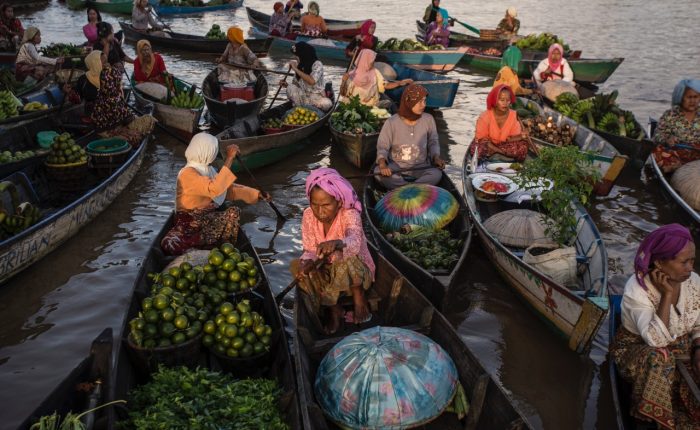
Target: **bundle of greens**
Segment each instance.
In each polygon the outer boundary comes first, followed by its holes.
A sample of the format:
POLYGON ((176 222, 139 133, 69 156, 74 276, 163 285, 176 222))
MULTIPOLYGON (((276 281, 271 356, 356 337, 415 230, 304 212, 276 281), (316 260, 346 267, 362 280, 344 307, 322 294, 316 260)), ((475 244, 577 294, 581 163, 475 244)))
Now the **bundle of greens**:
POLYGON ((431 271, 447 271, 451 270, 459 259, 462 242, 460 239, 451 238, 450 233, 446 230, 433 230, 425 227, 415 226, 406 227, 402 230, 406 233, 397 232, 388 234, 387 237, 392 244, 400 250, 406 256, 425 269, 431 271))
POLYGON ((557 96, 554 106, 556 110, 589 128, 601 130, 616 135, 641 139, 645 138, 645 134, 632 112, 621 109, 616 103, 618 92, 614 91, 608 94, 598 94, 590 99, 580 100, 574 95, 565 93, 557 96))
POLYGON ((50 57, 55 57, 76 56, 84 54, 84 50, 83 47, 75 45, 71 43, 52 43, 47 46, 40 48, 40 52, 45 56, 50 57))
POLYGON ((406 39, 400 40, 396 38, 391 38, 384 42, 378 42, 376 50, 402 51, 423 50, 435 50, 444 49, 443 45, 436 45, 428 46, 424 44, 413 39, 406 39))
POLYGON ((349 98, 349 103, 339 103, 337 109, 331 116, 330 122, 332 127, 340 132, 352 134, 371 134, 379 131, 381 124, 381 119, 373 111, 380 113, 376 109, 362 104, 358 95, 349 98))
POLYGON ((565 52, 570 50, 569 46, 559 37, 550 33, 543 33, 539 34, 530 34, 516 42, 516 46, 522 50, 530 50, 547 52, 550 46, 555 43, 559 43, 563 47, 565 52))

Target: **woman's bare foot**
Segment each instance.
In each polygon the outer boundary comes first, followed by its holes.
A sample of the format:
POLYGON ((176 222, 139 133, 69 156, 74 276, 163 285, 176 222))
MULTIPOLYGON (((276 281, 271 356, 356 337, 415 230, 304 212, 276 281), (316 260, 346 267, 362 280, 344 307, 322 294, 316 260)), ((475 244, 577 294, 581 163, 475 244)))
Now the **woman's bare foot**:
POLYGON ((332 306, 327 309, 327 323, 324 327, 325 334, 329 335, 333 334, 338 331, 340 326, 343 315, 343 308, 337 304, 332 306))
POLYGON ((355 324, 359 324, 365 322, 365 321, 369 315, 368 303, 366 299, 363 291, 361 285, 357 285, 352 287, 351 288, 353 294, 354 306, 354 320, 355 324))

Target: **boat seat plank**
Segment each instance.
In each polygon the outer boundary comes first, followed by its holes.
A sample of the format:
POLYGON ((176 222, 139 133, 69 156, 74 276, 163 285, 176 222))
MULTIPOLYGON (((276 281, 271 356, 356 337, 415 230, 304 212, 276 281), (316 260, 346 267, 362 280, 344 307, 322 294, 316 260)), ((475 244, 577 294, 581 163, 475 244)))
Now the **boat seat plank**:
MULTIPOLYGON (((370 311, 374 313, 378 312, 379 308, 379 304, 382 298, 371 288, 367 292, 367 296, 366 298, 370 308, 370 311)), ((338 303, 343 307, 349 307, 354 305, 353 297, 345 295, 339 298, 338 303)))

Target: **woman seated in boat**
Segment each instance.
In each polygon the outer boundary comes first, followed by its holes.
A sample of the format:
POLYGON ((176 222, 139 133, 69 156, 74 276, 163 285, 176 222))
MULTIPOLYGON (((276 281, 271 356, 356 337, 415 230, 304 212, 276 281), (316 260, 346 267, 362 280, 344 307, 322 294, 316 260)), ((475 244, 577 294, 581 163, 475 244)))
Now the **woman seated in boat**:
POLYGON ((123 94, 122 79, 123 72, 117 67, 109 64, 107 53, 95 50, 90 55, 94 55, 95 52, 99 53, 100 59, 101 69, 99 73, 99 80, 96 85, 94 76, 97 69, 95 60, 91 56, 90 65, 90 74, 88 78, 91 84, 97 87, 97 93, 92 111, 90 114, 90 118, 94 126, 99 130, 108 130, 128 123, 134 117, 129 111, 123 94))
POLYGON ((102 52, 98 50, 93 50, 85 57, 84 61, 87 71, 83 75, 79 77, 74 85, 66 84, 64 90, 69 96, 69 100, 76 104, 84 101, 84 106, 85 114, 89 116, 91 115, 95 105, 101 85, 100 79, 103 68, 103 62, 106 62, 106 57, 102 55, 102 52))
POLYGON ((496 87, 500 85, 507 85, 513 90, 516 96, 533 94, 533 90, 521 86, 518 75, 520 63, 522 56, 520 49, 517 46, 513 45, 507 48, 503 53, 501 61, 501 67, 494 81, 493 87, 496 87))
POLYGON ((610 353, 622 377, 632 385, 630 413, 635 419, 656 424, 657 428, 672 429, 696 429, 700 418, 700 408, 684 379, 680 376, 677 366, 687 366, 696 383, 700 382, 700 278, 693 270, 695 258, 695 245, 688 229, 678 224, 671 224, 656 229, 643 240, 637 252, 634 262, 635 273, 625 285, 621 308, 622 323, 610 348, 610 353), (676 361, 676 356, 690 354, 690 361, 686 364, 676 361))
POLYGON ((544 85, 548 82, 557 81, 570 83, 574 88, 574 74, 568 62, 564 57, 564 51, 562 45, 555 43, 549 47, 548 53, 548 57, 540 62, 533 73, 533 77, 538 87, 542 90, 544 85))
POLYGON ((320 15, 320 9, 318 3, 314 1, 309 3, 309 12, 300 19, 300 26, 301 24, 300 34, 304 35, 317 37, 326 35, 328 29, 325 20, 320 15))
POLYGON ((437 15, 439 15, 440 7, 440 0, 432 0, 430 5, 426 7, 423 19, 424 22, 429 25, 437 19, 437 15))
POLYGON ((411 182, 435 185, 439 183, 445 164, 440 155, 439 138, 434 118, 430 114, 424 113, 428 91, 421 85, 411 84, 404 91, 401 97, 399 112, 391 117, 384 123, 378 139, 375 177, 386 189, 394 189, 411 182))
POLYGON ((136 83, 153 82, 166 85, 165 77, 167 72, 163 59, 161 55, 153 52, 150 41, 143 39, 138 41, 136 47, 137 57, 134 63, 134 79, 136 83))
POLYGON ((654 151, 654 158, 664 172, 673 172, 684 163, 700 159, 700 116, 698 112, 700 104, 700 80, 683 79, 679 82, 674 89, 672 97, 672 108, 664 113, 660 119, 653 138, 654 142, 658 144, 654 151), (675 147, 682 144, 685 148, 675 147))
POLYGON ((354 305, 352 321, 357 324, 365 322, 371 318, 364 293, 371 285, 374 279, 375 265, 370 255, 363 229, 361 216, 362 206, 351 184, 335 170, 330 168, 320 168, 311 172, 306 181, 306 193, 311 207, 304 210, 302 220, 302 242, 304 251, 300 259, 292 262, 290 269, 294 276, 300 276, 299 286, 313 308, 315 315, 327 314, 324 329, 328 335, 334 333, 339 329, 343 316, 343 310, 337 300, 344 295, 352 296, 354 305), (325 265, 318 266, 319 260, 325 260, 325 265))
POLYGON ((521 128, 516 112, 509 107, 515 102, 515 96, 511 88, 506 85, 499 85, 491 90, 487 98, 487 110, 480 115, 477 121, 475 136, 469 151, 473 155, 476 149, 479 159, 489 158, 495 156, 503 157, 521 162, 525 160, 528 149, 527 137, 521 128))
POLYGON ((324 111, 330 110, 333 105, 333 101, 325 95, 324 67, 322 63, 317 59, 314 47, 305 42, 298 42, 292 46, 291 51, 294 55, 296 59, 289 63, 290 69, 296 74, 290 85, 283 81, 279 84, 287 89, 287 95, 290 101, 296 106, 307 105, 311 105, 324 111))
POLYGON ((222 167, 218 173, 211 164, 216 158, 219 151, 217 138, 207 133, 197 133, 191 140, 185 152, 187 163, 178 173, 176 187, 175 218, 174 227, 162 238, 161 247, 167 255, 180 255, 191 249, 211 248, 225 242, 235 243, 239 227, 240 210, 234 206, 225 205, 226 201, 241 200, 251 205, 261 200, 269 200, 269 196, 255 189, 235 184, 237 178, 230 169, 240 148, 236 145, 229 145, 226 149, 226 156, 222 167))
POLYGON ((449 41, 450 31, 448 27, 448 12, 444 9, 441 8, 436 16, 436 20, 429 24, 426 31, 425 44, 429 46, 437 45, 441 45, 445 48, 449 48, 449 41))
POLYGON ((110 66, 117 68, 122 73, 124 69, 124 62, 133 64, 134 60, 125 53, 122 48, 120 43, 116 40, 112 25, 106 22, 101 22, 97 24, 99 40, 93 45, 93 49, 100 50, 107 56, 107 60, 110 66))
POLYGON ((244 33, 242 29, 238 27, 230 27, 227 31, 227 37, 229 42, 222 56, 217 59, 217 63, 232 65, 238 64, 248 66, 259 68, 265 68, 262 63, 253 52, 245 43, 244 33))
POLYGON ((17 81, 24 81, 28 76, 38 81, 44 78, 50 72, 63 63, 63 57, 55 58, 46 57, 39 54, 37 47, 42 42, 40 30, 35 27, 29 27, 25 32, 22 40, 22 44, 16 58, 15 73, 17 81))
POLYGON ((93 6, 88 6, 86 10, 87 10, 87 18, 88 22, 83 28, 83 32, 87 40, 87 45, 92 46, 99 41, 98 30, 98 23, 102 22, 101 13, 93 6))
POLYGON ((135 0, 132 12, 132 25, 133 29, 142 32, 146 32, 157 31, 162 33, 164 26, 157 23, 150 6, 147 0, 135 0))
POLYGON ((515 7, 509 7, 506 11, 505 16, 499 23, 496 30, 500 30, 502 35, 506 38, 511 39, 517 36, 520 26, 520 21, 516 19, 517 15, 517 11, 515 7))
POLYGON ((283 3, 277 2, 273 5, 274 11, 270 18, 268 30, 270 36, 285 37, 291 33, 293 14, 285 12, 283 3))
POLYGON ((372 20, 366 20, 361 26, 360 33, 351 40, 345 50, 346 57, 351 58, 353 57, 356 49, 362 50, 364 49, 375 50, 378 43, 378 38, 374 35, 376 28, 376 23, 372 20))
MULTIPOLYGON (((365 49, 358 54, 355 69, 351 72, 344 75, 342 79, 345 86, 345 95, 340 97, 340 101, 347 103, 350 97, 359 96, 361 103, 368 106, 375 107, 381 105, 380 94, 384 93, 386 89, 392 89, 401 86, 406 86, 413 82, 412 78, 394 82, 386 82, 380 72, 373 66, 377 55, 373 50, 365 49)), ((389 106, 380 106, 386 108, 389 106)))
POLYGON ((11 4, 3 3, 0 7, 0 50, 14 52, 19 48, 24 35, 24 29, 19 19, 14 16, 14 10, 11 4))

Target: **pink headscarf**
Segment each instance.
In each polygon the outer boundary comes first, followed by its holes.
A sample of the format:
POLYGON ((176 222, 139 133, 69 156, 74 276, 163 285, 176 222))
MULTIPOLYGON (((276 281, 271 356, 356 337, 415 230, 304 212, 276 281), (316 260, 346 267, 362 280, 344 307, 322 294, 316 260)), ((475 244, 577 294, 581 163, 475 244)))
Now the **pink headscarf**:
POLYGON ((362 206, 357 195, 354 190, 351 184, 334 169, 330 168, 319 168, 312 171, 307 178, 306 183, 306 195, 310 201, 310 192, 316 185, 332 196, 341 203, 343 208, 348 209, 354 209, 361 213, 362 206))
POLYGON ((362 49, 357 58, 355 69, 350 74, 350 78, 355 86, 361 88, 368 89, 376 83, 376 74, 374 70, 373 63, 375 60, 377 53, 369 49, 362 49))
POLYGON ((559 73, 558 70, 561 65, 562 61, 564 57, 564 51, 562 46, 558 43, 554 43, 549 47, 548 54, 549 69, 553 72, 559 73), (561 55, 559 61, 555 63, 552 59, 552 54, 555 50, 559 50, 561 55))
POLYGON ((360 35, 364 37, 370 35, 369 31, 372 25, 376 25, 374 21, 370 19, 371 20, 367 20, 361 25, 360 30, 360 35))
POLYGON ((651 271, 651 265, 654 261, 672 259, 693 239, 688 229, 680 224, 675 223, 660 227, 649 234, 642 242, 639 247, 636 255, 634 261, 635 276, 639 284, 645 289, 647 289, 643 278, 651 271))

